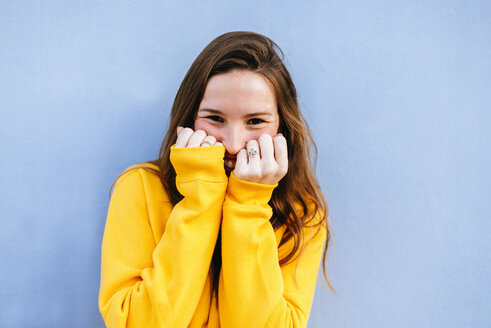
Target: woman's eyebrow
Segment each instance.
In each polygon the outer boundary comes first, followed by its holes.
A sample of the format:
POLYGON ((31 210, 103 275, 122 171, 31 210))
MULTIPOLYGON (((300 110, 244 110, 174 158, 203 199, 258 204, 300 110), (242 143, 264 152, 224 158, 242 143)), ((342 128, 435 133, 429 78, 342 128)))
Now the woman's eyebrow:
MULTIPOLYGON (((250 113, 245 115, 244 117, 260 116, 263 115, 272 116, 272 114, 268 112, 256 112, 254 113, 250 113)), ((217 114, 223 115, 223 112, 219 111, 220 110, 204 108, 203 109, 199 109, 199 111, 204 111, 212 113, 217 114)))

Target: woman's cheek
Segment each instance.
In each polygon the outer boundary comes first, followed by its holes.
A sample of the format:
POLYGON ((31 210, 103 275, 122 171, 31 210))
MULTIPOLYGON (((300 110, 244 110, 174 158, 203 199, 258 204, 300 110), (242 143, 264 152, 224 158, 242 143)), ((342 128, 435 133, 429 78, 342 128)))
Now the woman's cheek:
POLYGON ((264 133, 268 133, 266 132, 256 131, 252 133, 247 137, 247 141, 254 140, 258 141, 260 136, 264 133))
POLYGON ((274 137, 278 134, 277 133, 272 127, 267 127, 256 131, 255 131, 249 136, 248 140, 259 140, 260 136, 263 134, 268 134, 272 137, 274 137))

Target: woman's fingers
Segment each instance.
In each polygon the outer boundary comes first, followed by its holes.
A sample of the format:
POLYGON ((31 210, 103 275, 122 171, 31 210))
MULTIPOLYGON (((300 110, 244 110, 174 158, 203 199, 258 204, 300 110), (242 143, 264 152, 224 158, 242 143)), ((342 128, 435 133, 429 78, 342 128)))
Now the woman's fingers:
POLYGON ((288 151, 286 139, 283 135, 277 135, 277 136, 273 138, 274 149, 275 149, 274 153, 275 159, 280 168, 280 172, 284 175, 287 173, 288 169, 288 151))
POLYGON ((176 141, 175 148, 198 147, 214 146, 216 145, 222 146, 224 145, 216 141, 216 137, 209 135, 208 136, 204 130, 200 130, 194 131, 191 128, 178 126, 177 131, 178 136, 176 141))
POLYGON ((175 148, 183 148, 187 147, 188 143, 189 140, 194 133, 194 131, 190 128, 187 127, 182 129, 181 130, 180 134, 178 131, 178 136, 176 141, 175 148))
POLYGON ((238 153, 236 165, 234 171, 235 176, 240 179, 253 182, 268 184, 274 184, 280 181, 286 174, 288 170, 288 159, 286 139, 281 135, 274 137, 263 133, 258 140, 250 140, 247 144, 247 150, 243 149, 238 153))
POLYGON ((188 146, 186 147, 200 147, 202 143, 206 136, 206 132, 202 130, 198 130, 194 132, 194 133, 191 137, 188 142, 188 146))
POLYGON ((243 171, 244 172, 247 167, 248 161, 247 157, 247 153, 246 149, 241 149, 243 150, 240 150, 238 154, 237 154, 235 167, 234 170, 235 173, 238 178, 240 174, 241 176, 243 171))
POLYGON ((273 140, 271 136, 268 134, 262 134, 259 139, 259 143, 261 155, 261 159, 265 165, 274 165, 275 163, 275 155, 274 157, 275 152, 273 144, 273 140))
POLYGON ((204 147, 216 145, 215 142, 216 142, 216 138, 210 135, 205 137, 201 144, 201 147, 204 147))
POLYGON ((261 153, 258 142, 257 140, 251 140, 247 142, 247 157, 249 166, 253 169, 260 169, 261 159, 261 153))

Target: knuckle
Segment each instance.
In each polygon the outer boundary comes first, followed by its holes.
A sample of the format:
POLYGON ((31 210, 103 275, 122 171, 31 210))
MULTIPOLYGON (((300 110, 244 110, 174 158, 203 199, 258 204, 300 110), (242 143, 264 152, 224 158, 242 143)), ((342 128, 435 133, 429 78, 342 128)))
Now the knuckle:
POLYGON ((195 135, 201 136, 206 135, 206 132, 205 131, 200 129, 201 130, 197 130, 195 133, 195 135))
POLYGON ((253 146, 257 144, 257 141, 253 139, 251 141, 250 139, 247 143, 247 146, 253 146))
POLYGON ((277 136, 273 139, 277 142, 284 143, 286 143, 286 138, 283 136, 277 136))

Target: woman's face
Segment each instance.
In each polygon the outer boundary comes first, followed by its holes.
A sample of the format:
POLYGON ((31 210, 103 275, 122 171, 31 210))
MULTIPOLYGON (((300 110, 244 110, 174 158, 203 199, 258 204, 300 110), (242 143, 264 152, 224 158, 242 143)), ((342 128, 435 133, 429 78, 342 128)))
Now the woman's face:
POLYGON ((194 130, 204 130, 207 135, 212 135, 226 147, 225 162, 230 168, 234 168, 237 153, 244 148, 249 140, 258 139, 263 134, 268 134, 274 137, 278 134, 279 118, 275 94, 268 81, 260 74, 244 70, 233 70, 229 72, 213 76, 208 82, 194 122, 194 130))

